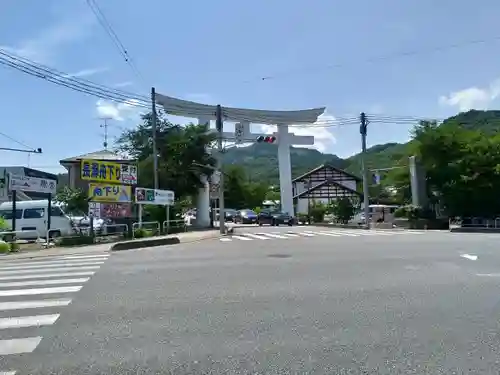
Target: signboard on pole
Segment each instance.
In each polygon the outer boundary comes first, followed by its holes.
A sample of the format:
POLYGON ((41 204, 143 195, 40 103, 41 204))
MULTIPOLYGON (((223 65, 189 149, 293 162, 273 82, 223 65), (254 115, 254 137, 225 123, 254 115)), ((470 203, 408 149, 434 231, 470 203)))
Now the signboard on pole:
POLYGON ((84 180, 107 183, 135 185, 137 182, 137 167, 134 165, 98 160, 81 160, 81 179, 84 180))
POLYGON ((97 202, 131 202, 132 199, 131 186, 121 185, 117 185, 106 183, 89 183, 88 196, 92 201, 97 202))
POLYGON ((142 204, 165 205, 170 206, 174 204, 175 195, 173 191, 165 190, 154 189, 142 188, 136 188, 135 193, 135 204, 142 204))
POLYGON ((54 180, 42 178, 38 178, 19 175, 10 174, 9 179, 9 190, 12 191, 35 192, 55 195, 57 188, 57 182, 54 180))

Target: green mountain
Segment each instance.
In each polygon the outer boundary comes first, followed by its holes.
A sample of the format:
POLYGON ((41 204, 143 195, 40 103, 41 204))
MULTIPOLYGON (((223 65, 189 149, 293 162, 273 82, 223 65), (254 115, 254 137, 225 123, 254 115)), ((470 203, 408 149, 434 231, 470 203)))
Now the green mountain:
MULTIPOLYGON (((229 149, 224 156, 224 163, 244 166, 246 172, 250 179, 258 181, 264 181, 274 184, 279 181, 277 146, 266 144, 254 144, 248 147, 229 149)), ((316 150, 291 147, 292 176, 296 177, 324 163, 328 163, 357 175, 361 175, 361 154, 359 153, 345 159, 333 154, 324 154, 316 150)), ((409 143, 388 143, 373 146, 367 150, 366 160, 368 168, 372 169, 379 168, 389 168, 395 165, 410 154, 409 143)), ((487 133, 500 131, 500 111, 483 111, 471 110, 446 119, 441 126, 451 122, 458 122, 464 127, 483 131, 487 133)))

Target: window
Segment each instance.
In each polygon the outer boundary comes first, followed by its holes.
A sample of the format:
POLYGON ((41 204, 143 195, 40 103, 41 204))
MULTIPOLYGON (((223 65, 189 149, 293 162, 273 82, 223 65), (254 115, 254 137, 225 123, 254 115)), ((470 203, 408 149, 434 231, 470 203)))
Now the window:
POLYGON ((36 208, 32 209, 25 209, 24 212, 24 218, 27 219, 34 219, 43 218, 45 214, 45 209, 43 208, 36 208))
MULTIPOLYGON (((0 212, 0 216, 1 216, 6 220, 12 220, 13 216, 12 214, 12 210, 1 210, 0 212)), ((17 210, 15 215, 16 219, 21 219, 22 217, 22 210, 19 209, 17 210)))
POLYGON ((51 216, 54 217, 59 217, 64 216, 64 212, 62 211, 60 207, 54 206, 52 206, 51 209, 51 216))

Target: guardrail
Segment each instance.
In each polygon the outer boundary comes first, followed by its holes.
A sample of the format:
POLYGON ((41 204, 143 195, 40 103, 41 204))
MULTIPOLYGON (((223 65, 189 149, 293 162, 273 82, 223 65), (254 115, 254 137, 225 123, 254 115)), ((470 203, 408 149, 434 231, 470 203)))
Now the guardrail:
POLYGON ((492 219, 488 219, 479 217, 468 217, 462 218, 458 217, 449 218, 449 228, 473 228, 496 229, 500 229, 500 217, 492 219))
POLYGON ((176 229, 181 228, 185 233, 188 229, 187 223, 183 220, 182 219, 180 220, 172 220, 164 221, 163 224, 163 231, 165 234, 169 234, 172 229, 176 229))
POLYGON ((105 236, 119 234, 128 233, 128 228, 130 227, 126 224, 105 224, 102 226, 102 230, 100 234, 101 236, 105 236), (118 231, 109 231, 108 228, 123 228, 123 230, 118 231))

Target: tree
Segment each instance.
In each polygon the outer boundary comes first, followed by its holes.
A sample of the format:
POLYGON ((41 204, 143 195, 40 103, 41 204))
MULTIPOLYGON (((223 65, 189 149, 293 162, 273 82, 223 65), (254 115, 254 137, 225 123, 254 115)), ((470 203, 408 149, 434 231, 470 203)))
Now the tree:
POLYGON ((56 193, 54 200, 59 203, 63 204, 65 206, 65 210, 70 213, 79 213, 79 214, 88 212, 88 199, 87 195, 83 190, 79 189, 73 189, 66 186, 60 190, 56 193))
POLYGON ((343 224, 347 224, 354 216, 355 212, 355 208, 353 204, 350 199, 346 197, 343 197, 336 200, 333 204, 331 210, 332 214, 336 217, 337 220, 343 224))
MULTIPOLYGON (((190 124, 183 126, 173 124, 164 118, 164 114, 160 111, 157 117, 157 138, 158 162, 159 188, 173 190, 178 198, 197 194, 197 188, 202 187, 200 180, 201 175, 211 175, 213 170, 207 167, 215 166, 216 161, 209 151, 215 139, 214 133, 209 131, 208 125, 198 125, 190 124)), ((138 161, 139 171, 138 182, 141 187, 154 188, 152 132, 152 115, 149 113, 141 116, 143 122, 134 129, 123 132, 117 142, 117 149, 138 161)))
POLYGON ((469 217, 473 216, 484 217, 493 217, 500 214, 500 200, 498 200, 498 192, 500 188, 500 135, 494 135, 469 128, 465 128, 456 121, 450 120, 438 126, 435 122, 422 122, 415 128, 413 146, 426 171, 429 195, 438 197, 450 216, 456 216, 469 217))
POLYGON ((249 182, 244 169, 241 167, 232 165, 225 169, 224 173, 225 177, 224 183, 225 189, 225 206, 229 208, 241 209, 242 208, 254 208, 260 206, 265 198, 268 189, 267 185, 255 182, 249 182))

